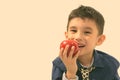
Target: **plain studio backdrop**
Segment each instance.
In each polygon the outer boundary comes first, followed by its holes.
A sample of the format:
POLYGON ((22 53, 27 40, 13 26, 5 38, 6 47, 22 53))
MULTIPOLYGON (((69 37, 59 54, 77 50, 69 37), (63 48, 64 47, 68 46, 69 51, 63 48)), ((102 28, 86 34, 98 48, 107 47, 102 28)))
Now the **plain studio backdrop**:
POLYGON ((119 0, 1 0, 0 3, 0 80, 51 80, 52 62, 58 55, 59 51, 59 45, 61 41, 65 39, 64 35, 65 29, 66 31, 67 20, 69 13, 75 8, 76 8, 82 4, 85 5, 91 6, 93 7, 102 13, 105 19, 105 27, 104 34, 106 35, 106 39, 104 43, 100 46, 96 48, 106 52, 115 57, 120 61, 120 51, 119 53, 120 47, 120 13, 119 6, 120 8, 119 0))

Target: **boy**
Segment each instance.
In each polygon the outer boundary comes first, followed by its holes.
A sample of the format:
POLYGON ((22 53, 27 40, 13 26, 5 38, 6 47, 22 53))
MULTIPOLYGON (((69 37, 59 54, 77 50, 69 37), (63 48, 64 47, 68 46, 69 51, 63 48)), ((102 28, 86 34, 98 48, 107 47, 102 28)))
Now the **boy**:
POLYGON ((67 56, 67 51, 69 47, 69 45, 66 46, 65 49, 60 49, 59 56, 53 62, 52 76, 52 80, 120 80, 117 70, 120 64, 119 63, 115 58, 111 56, 106 53, 101 51, 95 50, 95 47, 100 45, 104 42, 105 38, 105 35, 103 35, 104 21, 104 19, 102 15, 92 7, 86 6, 81 5, 81 6, 71 12, 68 19, 67 30, 65 33, 66 39, 73 40, 75 40, 78 44, 79 49, 76 55, 74 56, 72 56, 75 48, 76 47, 72 46, 69 56, 67 56))

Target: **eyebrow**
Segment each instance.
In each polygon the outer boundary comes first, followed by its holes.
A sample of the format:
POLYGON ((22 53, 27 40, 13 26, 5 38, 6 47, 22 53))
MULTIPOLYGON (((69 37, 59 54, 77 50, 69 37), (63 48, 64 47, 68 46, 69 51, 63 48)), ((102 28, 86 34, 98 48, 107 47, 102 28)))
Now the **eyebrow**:
POLYGON ((70 29, 76 29, 76 26, 70 26, 70 29))
MULTIPOLYGON (((92 32, 92 28, 87 26, 84 26, 83 29, 87 30, 91 30, 92 32)), ((76 26, 70 26, 70 29, 76 29, 76 26)))
POLYGON ((92 32, 92 28, 91 28, 87 26, 86 25, 83 29, 91 30, 92 32))

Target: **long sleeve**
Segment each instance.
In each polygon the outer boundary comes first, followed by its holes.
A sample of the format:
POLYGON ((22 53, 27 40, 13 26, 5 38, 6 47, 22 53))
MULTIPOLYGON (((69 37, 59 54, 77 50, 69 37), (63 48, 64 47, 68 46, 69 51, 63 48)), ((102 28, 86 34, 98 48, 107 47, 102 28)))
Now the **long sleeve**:
POLYGON ((53 65, 52 74, 52 80, 62 80, 62 74, 63 74, 61 70, 57 67, 53 65))
POLYGON ((52 80, 62 80, 63 73, 66 72, 66 69, 64 65, 59 57, 57 57, 53 62, 52 75, 52 80))
MULTIPOLYGON (((65 75, 65 73, 64 71, 62 78, 62 80, 68 80, 65 75)), ((76 78, 77 79, 69 79, 72 80, 79 80, 77 75, 76 78)))
POLYGON ((120 78, 118 74, 119 73, 117 73, 114 78, 113 80, 120 80, 120 78))

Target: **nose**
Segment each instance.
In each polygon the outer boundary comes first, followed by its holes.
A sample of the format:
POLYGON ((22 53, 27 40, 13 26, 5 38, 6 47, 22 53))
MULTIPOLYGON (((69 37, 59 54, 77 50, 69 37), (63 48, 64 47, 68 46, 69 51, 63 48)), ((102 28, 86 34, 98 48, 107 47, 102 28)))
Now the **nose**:
POLYGON ((77 33, 76 32, 75 37, 74 39, 78 41, 82 40, 83 39, 83 35, 81 33, 77 33))

